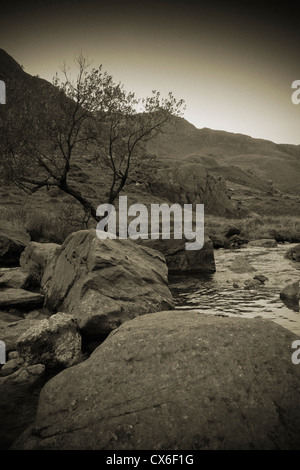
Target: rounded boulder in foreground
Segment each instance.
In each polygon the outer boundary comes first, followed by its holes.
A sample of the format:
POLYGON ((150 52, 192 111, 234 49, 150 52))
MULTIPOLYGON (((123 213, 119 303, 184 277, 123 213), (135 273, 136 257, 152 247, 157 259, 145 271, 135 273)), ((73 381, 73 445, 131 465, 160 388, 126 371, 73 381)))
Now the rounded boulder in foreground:
POLYGON ((66 449, 143 450, 254 449, 295 449, 299 447, 300 437, 300 367, 291 363, 292 343, 296 338, 294 334, 271 321, 259 319, 220 318, 191 311, 165 311, 139 317, 125 323, 111 334, 85 362, 65 370, 49 381, 41 392, 37 415, 33 428, 26 431, 14 444, 13 449, 66 449))

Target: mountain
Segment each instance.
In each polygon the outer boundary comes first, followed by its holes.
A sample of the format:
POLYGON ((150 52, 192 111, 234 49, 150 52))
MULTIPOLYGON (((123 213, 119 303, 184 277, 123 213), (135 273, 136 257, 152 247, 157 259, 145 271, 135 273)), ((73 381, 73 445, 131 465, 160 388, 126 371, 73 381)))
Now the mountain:
POLYGON ((22 74, 23 70, 21 66, 10 56, 7 52, 0 48, 0 78, 3 80, 9 78, 14 74, 22 74))
POLYGON ((205 128, 199 129, 181 118, 178 118, 175 132, 168 134, 163 134, 150 144, 151 151, 158 154, 161 159, 172 161, 184 160, 201 162, 205 166, 219 174, 223 173, 226 180, 235 182, 237 178, 237 171, 242 170, 245 175, 240 172, 241 183, 257 185, 262 186, 272 180, 275 187, 282 191, 293 194, 300 194, 300 145, 276 144, 268 140, 256 139, 246 135, 233 133, 205 128))
MULTIPOLYGON (((203 202, 207 213, 232 217, 241 216, 251 211, 263 214, 299 214, 300 178, 300 146, 285 144, 276 144, 270 141, 208 128, 198 129, 183 118, 176 118, 174 126, 148 143, 148 151, 156 156, 155 178, 133 172, 122 194, 128 195, 130 203, 173 202, 185 203, 194 202, 203 202)), ((70 174, 73 186, 89 197, 96 206, 103 202, 107 188, 107 182, 110 177, 107 168, 97 172, 91 156, 88 151, 75 156, 70 174)), ((57 89, 47 81, 29 74, 6 52, 0 48, 0 79, 7 83, 7 99, 9 100, 9 90, 15 87, 28 91, 36 101, 40 90, 49 92, 49 99, 55 99, 57 89)), ((44 189, 26 198, 26 204, 44 211, 49 210, 55 212, 60 203, 70 204, 70 198, 59 190, 53 189, 48 190, 44 189)), ((0 205, 19 209, 24 203, 24 194, 17 188, 1 186, 0 191, 0 205)))
POLYGON ((53 90, 53 86, 45 80, 35 76, 32 76, 24 71, 22 66, 15 61, 6 51, 0 48, 0 80, 3 80, 6 84, 8 88, 14 83, 18 83, 23 86, 34 89, 36 87, 46 87, 53 90))

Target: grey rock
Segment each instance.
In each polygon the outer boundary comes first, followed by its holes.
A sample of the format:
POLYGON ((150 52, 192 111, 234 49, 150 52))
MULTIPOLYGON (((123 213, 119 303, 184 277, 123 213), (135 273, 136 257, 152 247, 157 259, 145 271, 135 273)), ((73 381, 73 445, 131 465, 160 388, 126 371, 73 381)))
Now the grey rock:
POLYGON ((0 266, 19 266, 19 259, 22 252, 30 241, 30 237, 26 231, 26 230, 14 223, 10 222, 6 220, 0 220, 0 266))
POLYGON ((248 244, 249 240, 242 237, 238 235, 234 235, 227 239, 226 248, 238 248, 244 245, 248 244))
POLYGON ((258 275, 260 274, 256 275, 252 278, 258 280, 263 284, 270 279, 267 279, 269 278, 263 275, 258 275))
POLYGON ((40 320, 28 319, 23 319, 19 318, 14 315, 0 313, 0 339, 4 341, 6 346, 6 351, 8 352, 16 350, 16 344, 17 340, 22 333, 26 331, 40 320))
POLYGON ((256 270, 247 260, 243 255, 238 255, 240 256, 237 256, 230 266, 229 269, 237 273, 246 273, 254 271, 256 271, 256 270))
POLYGON ((0 445, 1 449, 9 449, 14 440, 33 422, 37 407, 39 395, 42 386, 46 379, 44 372, 46 367, 40 364, 27 367, 22 367, 11 374, 4 377, 0 377, 0 414, 1 418, 0 435, 0 445))
POLYGON ((224 236, 227 238, 231 237, 235 235, 240 235, 241 231, 241 229, 235 226, 228 226, 224 231, 224 236))
POLYGON ((10 351, 8 354, 8 358, 9 360, 14 359, 18 359, 19 357, 19 355, 17 351, 10 351))
POLYGON ((254 289, 261 286, 262 284, 259 280, 255 279, 248 279, 244 281, 244 289, 249 290, 254 289))
POLYGON ((29 275, 20 268, 18 267, 14 267, 16 268, 1 268, 0 271, 0 288, 6 287, 11 288, 23 289, 27 287, 29 283, 29 275))
POLYGON ((102 240, 98 239, 95 230, 85 230, 71 234, 65 241, 61 248, 47 268, 42 279, 42 288, 45 295, 45 306, 54 312, 61 311, 72 314, 76 319, 81 330, 90 337, 98 337, 109 333, 123 322, 143 314, 174 307, 173 299, 168 287, 168 269, 163 255, 159 252, 146 247, 140 246, 130 239, 102 240))
POLYGON ((60 247, 60 245, 53 243, 44 243, 30 242, 25 249, 22 254, 20 258, 20 265, 24 271, 25 271, 29 274, 32 281, 35 285, 40 285, 41 280, 47 265, 48 265, 53 258, 55 254, 60 247))
POLYGON ((12 449, 75 450, 181 450, 298 449, 300 437, 300 369, 291 362, 291 344, 298 337, 294 334, 271 321, 259 319, 225 318, 199 314, 193 311, 167 311, 142 316, 124 323, 103 342, 85 362, 65 370, 46 383, 41 392, 36 418, 32 427, 15 442, 12 449))
POLYGON ((285 258, 289 259, 293 261, 300 262, 300 244, 294 247, 290 248, 287 252, 286 251, 285 258))
POLYGON ((212 234, 210 234, 210 238, 213 244, 213 248, 216 249, 224 248, 228 248, 229 244, 229 241, 224 236, 217 234, 218 235, 212 234))
POLYGON ((51 316, 47 319, 36 322, 33 326, 26 331, 17 339, 16 348, 19 355, 24 361, 26 365, 40 364, 44 364, 50 367, 56 368, 61 367, 69 367, 78 363, 81 359, 81 337, 79 333, 77 324, 75 319, 70 315, 61 312, 51 316))
POLYGON ((32 365, 27 367, 22 367, 15 372, 5 377, 0 377, 0 386, 9 385, 18 385, 22 384, 31 385, 35 383, 44 373, 45 369, 45 366, 41 364, 32 365))
POLYGON ((3 365, 0 371, 0 377, 3 377, 13 373, 14 372, 20 368, 24 361, 20 358, 15 358, 7 361, 6 364, 3 365))
POLYGON ((20 309, 24 309, 29 310, 27 309, 38 307, 42 307, 44 300, 44 296, 39 293, 30 292, 23 289, 5 288, 0 290, 0 309, 16 308, 20 309))
POLYGON ((280 293, 280 298, 285 299, 292 300, 299 300, 300 296, 299 281, 296 281, 296 282, 289 284, 286 286, 284 288, 280 293))
POLYGON ((204 204, 206 213, 224 216, 233 215, 237 215, 238 211, 236 207, 229 197, 227 187, 224 179, 220 178, 216 178, 208 173, 204 166, 199 162, 191 162, 177 160, 175 167, 173 162, 165 168, 159 168, 155 180, 149 182, 150 189, 156 196, 159 195, 175 203, 185 204, 188 203, 200 203, 204 204))
POLYGON ((137 240, 137 243, 161 252, 165 257, 169 273, 179 273, 183 272, 192 273, 213 273, 216 271, 212 241, 207 237, 205 237, 203 247, 199 250, 186 250, 185 245, 187 240, 183 239, 181 240, 173 239, 171 234, 171 239, 159 239, 137 240))
POLYGON ((249 240, 245 238, 238 235, 233 235, 229 237, 228 238, 222 235, 218 234, 214 235, 210 235, 210 239, 211 239, 213 243, 213 247, 216 249, 222 248, 229 249, 227 248, 233 249, 238 248, 244 245, 248 244, 249 240))

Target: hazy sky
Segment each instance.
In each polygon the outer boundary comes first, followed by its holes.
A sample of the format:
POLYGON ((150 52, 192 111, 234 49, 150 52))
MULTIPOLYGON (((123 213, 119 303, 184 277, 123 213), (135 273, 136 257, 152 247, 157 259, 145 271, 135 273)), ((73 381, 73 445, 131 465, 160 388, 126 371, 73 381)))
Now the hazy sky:
POLYGON ((103 65, 104 69, 114 77, 115 81, 121 81, 128 91, 135 91, 139 97, 147 96, 154 88, 165 94, 171 90, 176 97, 185 99, 187 107, 184 117, 198 128, 204 127, 242 133, 255 137, 269 139, 275 142, 300 144, 300 105, 294 105, 291 100, 292 90, 291 85, 294 80, 300 80, 300 10, 296 1, 269 2, 243 1, 238 2, 202 1, 139 1, 131 0, 81 1, 53 1, 48 5, 43 2, 24 1, 23 4, 11 0, 0 6, 0 46, 24 66, 26 72, 51 81, 62 62, 67 61, 71 66, 75 57, 82 53, 93 60, 93 66, 103 65))

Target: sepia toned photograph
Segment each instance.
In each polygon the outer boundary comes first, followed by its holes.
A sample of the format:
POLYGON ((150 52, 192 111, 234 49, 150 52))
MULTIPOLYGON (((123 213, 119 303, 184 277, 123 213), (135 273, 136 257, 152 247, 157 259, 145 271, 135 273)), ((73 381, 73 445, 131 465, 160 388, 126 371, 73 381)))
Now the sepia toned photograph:
POLYGON ((138 0, 25 2, 11 1, 0 6, 0 449, 13 455, 19 451, 98 451, 99 465, 124 465, 143 468, 159 465, 199 466, 204 451, 300 450, 300 61, 300 9, 297 2, 138 0))

